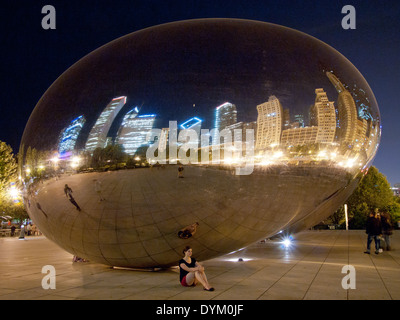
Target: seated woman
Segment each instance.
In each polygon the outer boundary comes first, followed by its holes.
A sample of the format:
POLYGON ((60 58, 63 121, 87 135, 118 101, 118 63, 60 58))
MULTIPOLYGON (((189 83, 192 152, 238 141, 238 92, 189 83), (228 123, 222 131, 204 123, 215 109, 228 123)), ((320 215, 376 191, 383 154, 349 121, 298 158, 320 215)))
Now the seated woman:
POLYGON ((186 246, 183 251, 184 258, 179 261, 180 273, 180 281, 182 285, 186 287, 195 286, 199 282, 201 283, 206 291, 214 291, 214 288, 209 285, 207 278, 204 272, 204 267, 199 264, 196 259, 191 257, 192 255, 192 250, 190 246, 186 246))

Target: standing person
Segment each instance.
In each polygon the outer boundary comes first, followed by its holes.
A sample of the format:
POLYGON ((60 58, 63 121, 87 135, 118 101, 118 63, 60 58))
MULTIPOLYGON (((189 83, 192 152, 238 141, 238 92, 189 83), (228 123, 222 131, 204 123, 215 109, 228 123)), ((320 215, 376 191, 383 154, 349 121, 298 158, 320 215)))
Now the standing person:
POLYGON ((183 251, 184 258, 179 261, 180 273, 180 282, 183 286, 187 287, 194 286, 199 282, 201 283, 206 291, 214 291, 214 288, 209 285, 207 278, 204 271, 204 267, 199 264, 196 259, 192 257, 192 250, 190 246, 186 246, 183 251))
POLYGON ((386 245, 385 251, 390 251, 391 249, 391 245, 390 236, 392 235, 394 227, 393 229, 393 227, 389 213, 385 212, 381 214, 382 232, 386 245))
POLYGON ((12 225, 11 228, 11 236, 14 236, 15 235, 15 231, 16 229, 15 225, 12 225))
POLYGON ((65 183, 64 191, 67 197, 71 203, 75 206, 78 211, 81 211, 81 209, 77 203, 76 202, 72 195, 73 192, 71 188, 66 184, 65 183))
POLYGON ((380 243, 379 238, 379 237, 382 233, 382 229, 380 217, 378 210, 379 209, 375 209, 375 213, 371 211, 370 215, 367 219, 366 226, 366 232, 368 236, 367 239, 367 250, 363 253, 370 254, 370 246, 373 239, 375 243, 375 254, 379 254, 380 243))
POLYGON ((94 189, 96 193, 97 193, 99 197, 99 201, 101 201, 105 200, 105 199, 102 194, 102 188, 101 181, 100 181, 96 179, 93 180, 94 184, 94 189))

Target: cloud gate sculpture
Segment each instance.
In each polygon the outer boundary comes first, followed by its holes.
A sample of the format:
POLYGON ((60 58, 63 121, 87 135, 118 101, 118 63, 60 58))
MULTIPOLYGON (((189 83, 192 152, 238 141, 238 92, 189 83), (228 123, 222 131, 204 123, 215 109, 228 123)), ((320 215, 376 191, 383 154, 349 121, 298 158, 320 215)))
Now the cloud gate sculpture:
POLYGON ((343 56, 327 44, 298 31, 269 23, 234 19, 202 19, 170 23, 145 29, 115 40, 84 57, 60 76, 40 99, 27 124, 20 147, 20 172, 24 185, 24 202, 31 218, 45 236, 72 254, 112 266, 144 268, 176 266, 184 246, 191 245, 199 259, 208 259, 234 251, 284 230, 294 232, 311 227, 329 216, 350 196, 375 156, 380 140, 380 114, 373 92, 359 71, 343 56))

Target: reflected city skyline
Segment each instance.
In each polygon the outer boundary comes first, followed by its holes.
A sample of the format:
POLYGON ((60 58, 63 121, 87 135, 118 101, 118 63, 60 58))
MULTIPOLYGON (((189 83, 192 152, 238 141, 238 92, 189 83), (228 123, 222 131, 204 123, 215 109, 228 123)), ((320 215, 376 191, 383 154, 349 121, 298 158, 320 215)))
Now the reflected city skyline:
MULTIPOLYGON (((369 99, 362 88, 357 88, 357 92, 362 94, 362 103, 356 104, 354 97, 360 96, 351 93, 347 88, 331 70, 325 73, 337 93, 337 98, 331 102, 323 88, 315 88, 315 102, 310 107, 308 115, 298 114, 291 118, 290 109, 282 105, 278 97, 271 95, 269 100, 256 106, 258 116, 255 121, 249 122, 237 121, 240 113, 235 104, 227 102, 215 107, 214 120, 214 127, 208 130, 217 129, 216 133, 211 137, 210 146, 221 145, 219 134, 225 129, 235 132, 236 136, 231 141, 246 141, 246 130, 254 130, 254 152, 256 162, 267 163, 263 157, 268 155, 268 151, 275 150, 289 151, 286 155, 281 154, 280 159, 291 160, 296 159, 295 150, 302 146, 318 144, 318 157, 313 153, 309 155, 302 153, 300 159, 304 161, 319 160, 328 160, 336 162, 345 167, 352 167, 355 161, 362 164, 372 157, 378 147, 379 129, 373 122, 379 120, 373 118, 366 103, 369 99)), ((154 129, 154 125, 157 114, 141 115, 139 106, 132 108, 125 114, 117 132, 116 136, 109 136, 110 130, 117 116, 128 101, 126 96, 112 98, 91 129, 84 149, 76 149, 76 142, 86 121, 84 114, 72 121, 70 125, 60 133, 59 152, 61 159, 68 152, 67 157, 77 156, 85 152, 92 154, 96 148, 104 148, 110 145, 121 145, 125 153, 131 156, 135 156, 137 149, 157 143, 162 153, 169 143, 169 128, 165 128, 154 135, 152 141, 148 141, 148 134, 154 129)), ((202 120, 195 116, 179 124, 177 135, 180 130, 194 130, 197 135, 197 141, 192 141, 191 146, 204 149, 201 139, 202 120)), ((178 147, 183 144, 178 142, 178 147)), ((152 159, 146 159, 150 163, 152 159)), ((291 161, 291 165, 297 162, 291 161)))

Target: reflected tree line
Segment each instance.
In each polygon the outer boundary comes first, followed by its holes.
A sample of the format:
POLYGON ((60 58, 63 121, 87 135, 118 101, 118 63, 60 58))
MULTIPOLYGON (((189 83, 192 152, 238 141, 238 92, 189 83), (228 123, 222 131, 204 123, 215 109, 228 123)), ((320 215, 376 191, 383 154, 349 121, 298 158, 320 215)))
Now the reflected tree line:
POLYGON ((59 174, 72 172, 76 173, 90 171, 101 171, 125 169, 131 169, 139 167, 148 167, 149 163, 146 159, 146 153, 147 147, 140 147, 133 156, 126 153, 122 145, 117 144, 113 145, 109 145, 104 148, 96 148, 92 153, 83 151, 74 155, 69 155, 65 157, 59 157, 58 153, 53 151, 42 151, 29 147, 24 151, 23 145, 20 149, 20 153, 17 155, 19 166, 19 175, 25 183, 31 183, 38 180, 51 178, 59 174))

